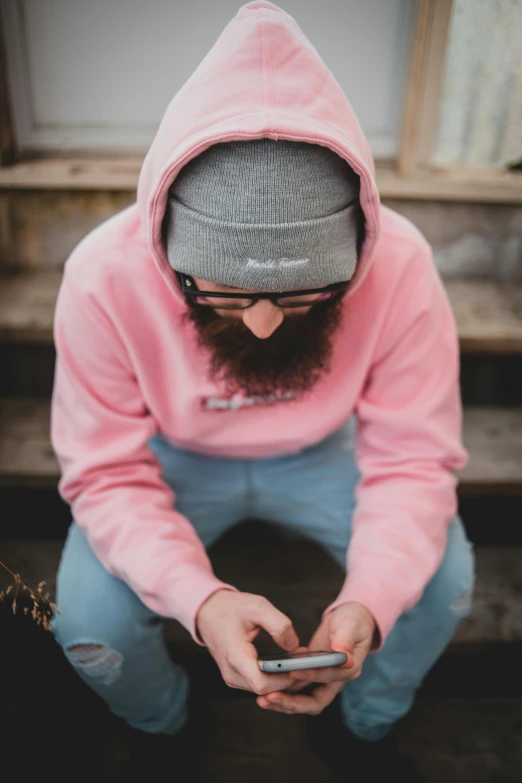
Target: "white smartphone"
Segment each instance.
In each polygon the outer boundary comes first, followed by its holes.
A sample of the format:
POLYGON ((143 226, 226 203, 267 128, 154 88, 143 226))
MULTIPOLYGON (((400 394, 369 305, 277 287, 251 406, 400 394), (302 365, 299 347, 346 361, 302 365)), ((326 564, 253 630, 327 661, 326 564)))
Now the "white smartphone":
POLYGON ((258 666, 263 672, 270 673, 280 673, 303 669, 320 668, 343 665, 347 660, 347 654, 343 652, 327 651, 310 651, 312 652, 282 653, 277 655, 261 656, 258 660, 258 666))

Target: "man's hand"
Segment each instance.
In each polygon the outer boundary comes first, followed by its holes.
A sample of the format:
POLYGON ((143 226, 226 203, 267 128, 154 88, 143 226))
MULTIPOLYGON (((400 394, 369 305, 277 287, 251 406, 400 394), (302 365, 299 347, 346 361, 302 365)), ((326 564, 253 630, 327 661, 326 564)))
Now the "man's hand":
POLYGON ((265 674, 257 667, 258 653, 252 642, 262 628, 268 632, 279 646, 290 653, 299 650, 299 641, 290 619, 278 610, 266 599, 257 595, 222 589, 210 596, 200 608, 196 621, 198 632, 218 665, 225 682, 229 687, 247 690, 259 695, 286 689, 296 682, 287 674, 265 674))
POLYGON ((347 683, 358 678, 362 670, 363 663, 370 649, 376 628, 375 620, 365 607, 357 603, 347 603, 338 607, 326 616, 310 641, 308 650, 329 650, 342 651, 348 653, 348 661, 342 666, 317 669, 301 670, 289 673, 295 684, 289 689, 260 696, 257 700, 259 707, 289 714, 298 713, 317 715, 330 704, 347 683), (309 695, 297 693, 311 683, 320 683, 309 695))

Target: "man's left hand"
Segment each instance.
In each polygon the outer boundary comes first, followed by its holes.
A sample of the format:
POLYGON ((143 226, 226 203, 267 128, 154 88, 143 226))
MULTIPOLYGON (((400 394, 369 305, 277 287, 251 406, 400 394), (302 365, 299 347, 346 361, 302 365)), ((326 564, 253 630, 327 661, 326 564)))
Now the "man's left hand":
POLYGON ((275 691, 257 698, 258 705, 263 708, 288 714, 302 714, 317 715, 330 704, 347 683, 360 677, 364 661, 371 647, 376 628, 375 620, 366 608, 360 604, 351 602, 339 606, 327 615, 311 639, 308 650, 332 650, 346 652, 349 656, 345 665, 318 669, 298 670, 290 674, 296 683, 285 691, 275 691), (303 694, 298 692, 313 683, 318 683, 311 693, 303 694))

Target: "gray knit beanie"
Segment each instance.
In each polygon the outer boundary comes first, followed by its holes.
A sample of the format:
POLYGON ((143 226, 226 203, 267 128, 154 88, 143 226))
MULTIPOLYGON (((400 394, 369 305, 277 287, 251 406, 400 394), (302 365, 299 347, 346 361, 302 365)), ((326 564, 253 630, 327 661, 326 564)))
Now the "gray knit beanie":
POLYGON ((216 143, 191 160, 181 169, 170 190, 164 225, 165 238, 169 262, 174 270, 207 280, 239 288, 271 292, 320 287, 351 279, 355 271, 357 259, 357 221, 359 190, 359 179, 344 159, 326 147, 308 143, 264 138, 256 140, 216 143))

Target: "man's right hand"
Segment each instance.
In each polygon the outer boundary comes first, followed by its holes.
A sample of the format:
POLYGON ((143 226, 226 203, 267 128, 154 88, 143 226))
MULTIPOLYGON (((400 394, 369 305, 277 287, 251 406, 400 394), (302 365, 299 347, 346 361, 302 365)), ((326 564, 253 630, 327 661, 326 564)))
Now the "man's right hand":
POLYGON ((296 682, 287 674, 266 674, 260 670, 257 663, 258 654, 253 642, 261 629, 265 629, 282 649, 291 653, 299 650, 299 641, 290 619, 272 605, 267 599, 258 595, 221 589, 210 596, 199 609, 196 621, 198 632, 218 665, 225 682, 229 687, 247 690, 260 695, 283 690, 296 682))

